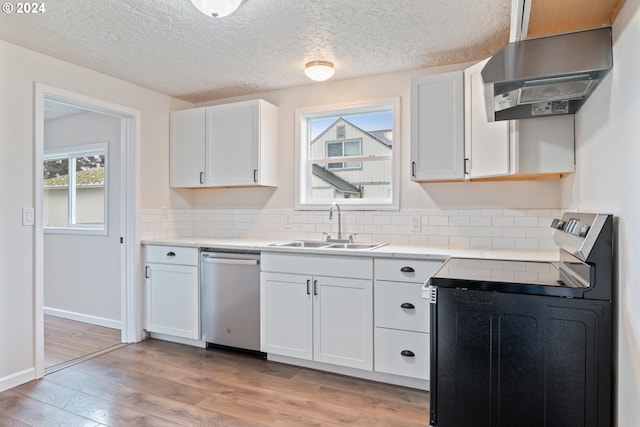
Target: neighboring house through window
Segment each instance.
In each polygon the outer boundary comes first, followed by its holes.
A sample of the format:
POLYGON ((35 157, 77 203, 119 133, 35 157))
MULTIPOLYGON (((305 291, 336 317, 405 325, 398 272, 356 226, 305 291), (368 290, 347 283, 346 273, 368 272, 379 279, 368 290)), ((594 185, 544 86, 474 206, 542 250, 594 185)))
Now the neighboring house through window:
POLYGON ((106 232, 106 200, 107 143, 100 143, 84 146, 46 152, 43 161, 43 223, 46 231, 71 232, 106 232))
POLYGON ((301 208, 330 204, 335 201, 349 205, 377 208, 398 208, 398 181, 397 176, 398 144, 394 144, 394 136, 397 132, 399 120, 398 110, 399 98, 339 106, 298 109, 296 116, 297 132, 300 161, 298 172, 298 196, 296 207, 301 208))

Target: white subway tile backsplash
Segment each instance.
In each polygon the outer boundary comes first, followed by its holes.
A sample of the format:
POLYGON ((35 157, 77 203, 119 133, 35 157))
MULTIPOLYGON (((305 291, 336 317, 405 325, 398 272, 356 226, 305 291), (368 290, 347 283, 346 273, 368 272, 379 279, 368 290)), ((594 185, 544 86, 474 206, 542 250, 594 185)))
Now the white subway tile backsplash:
MULTIPOLYGON (((342 211, 342 231, 345 236, 356 234, 355 240, 361 242, 374 242, 428 246, 440 248, 472 249, 479 248, 545 250, 554 250, 555 246, 551 239, 552 231, 549 225, 552 219, 561 215, 561 210, 547 209, 536 210, 532 209, 412 209, 398 212, 382 211, 342 211), (420 231, 411 230, 409 219, 418 215, 421 219, 420 231)), ((160 218, 160 209, 141 209, 138 214, 140 235, 145 239, 156 239, 178 237, 248 238, 275 240, 307 239, 320 241, 327 236, 322 233, 330 233, 334 238, 338 231, 337 214, 330 221, 328 211, 300 212, 289 210, 213 209, 168 209, 166 220, 160 218), (285 230, 285 217, 291 215, 291 222, 285 230)))

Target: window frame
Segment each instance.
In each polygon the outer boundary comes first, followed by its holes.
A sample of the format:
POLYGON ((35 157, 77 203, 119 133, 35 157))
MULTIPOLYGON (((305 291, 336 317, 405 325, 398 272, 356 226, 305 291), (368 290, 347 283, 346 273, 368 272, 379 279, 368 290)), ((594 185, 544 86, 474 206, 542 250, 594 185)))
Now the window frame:
MULTIPOLYGON (((69 194, 68 203, 68 226, 47 226, 43 224, 43 232, 49 234, 74 234, 97 235, 108 235, 109 189, 109 168, 108 141, 82 145, 53 149, 46 149, 43 155, 43 168, 45 161, 57 159, 68 159, 69 163, 69 183, 68 190, 69 194), (102 224, 75 224, 77 207, 75 189, 76 191, 76 177, 75 164, 75 159, 79 157, 94 156, 101 156, 104 155, 104 220, 102 224)), ((43 195, 46 190, 43 184, 43 195)), ((42 205, 44 209, 44 203, 42 205)))
MULTIPOLYGON (((296 108, 295 113, 295 197, 294 210, 311 210, 326 209, 334 202, 338 202, 343 208, 354 210, 399 210, 399 204, 401 141, 401 113, 400 109, 401 97, 388 98, 369 100, 350 103, 334 104, 310 107, 296 108), (309 159, 310 126, 308 120, 313 119, 346 116, 355 114, 381 112, 389 109, 392 114, 392 126, 391 130, 393 137, 391 153, 391 198, 338 198, 314 200, 310 197, 311 167, 313 160, 309 159)), ((367 156, 349 156, 341 159, 341 162, 387 160, 381 156, 377 159, 367 156)))

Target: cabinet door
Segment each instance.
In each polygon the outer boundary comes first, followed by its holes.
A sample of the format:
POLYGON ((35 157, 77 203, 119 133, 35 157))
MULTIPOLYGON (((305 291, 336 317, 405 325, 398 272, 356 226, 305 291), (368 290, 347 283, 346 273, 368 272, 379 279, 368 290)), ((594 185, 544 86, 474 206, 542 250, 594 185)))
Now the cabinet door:
POLYGON ((261 273, 260 311, 261 315, 261 351, 269 353, 311 360, 313 355, 312 350, 313 340, 312 313, 311 276, 275 273, 261 273))
POLYGON ((205 108, 192 109, 172 112, 170 116, 170 186, 175 188, 194 187, 200 187, 204 185, 205 161, 205 129, 206 123, 205 108))
POLYGON ((484 60, 464 70, 465 84, 465 150, 467 165, 467 178, 474 178, 506 175, 510 173, 510 121, 501 121, 489 122, 487 119, 483 84, 480 72, 488 60, 484 60))
POLYGON ((146 331, 193 339, 200 339, 200 332, 198 270, 198 266, 189 266, 162 264, 149 264, 147 268, 146 291, 146 331))
POLYGON ((447 73, 423 77, 412 80, 411 97, 411 178, 416 181, 464 179, 464 137, 463 104, 464 100, 463 87, 463 71, 447 73))
POLYGON ((250 101, 207 107, 207 151, 208 167, 206 180, 208 186, 240 186, 257 184, 258 176, 258 152, 259 136, 258 131, 259 115, 258 101, 250 101))
POLYGON ((373 301, 372 282, 368 280, 335 278, 331 277, 314 276, 313 281, 314 301, 314 360, 344 366, 369 370, 373 370, 373 301))

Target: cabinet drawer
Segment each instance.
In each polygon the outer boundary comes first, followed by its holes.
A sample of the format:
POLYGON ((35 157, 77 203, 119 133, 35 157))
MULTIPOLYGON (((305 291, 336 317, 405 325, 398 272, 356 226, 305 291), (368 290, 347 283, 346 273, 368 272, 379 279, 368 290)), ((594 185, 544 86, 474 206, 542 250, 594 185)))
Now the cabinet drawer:
POLYGON ((380 281, 376 279, 374 290, 374 312, 375 326, 406 330, 418 332, 429 332, 430 308, 429 300, 421 298, 421 289, 422 285, 418 283, 396 282, 380 281))
POLYGON ((198 249, 189 247, 166 246, 156 245, 146 245, 146 263, 158 263, 182 265, 191 265, 198 266, 198 249))
POLYGON ((396 330, 383 328, 375 328, 374 347, 375 371, 427 380, 429 379, 430 359, 429 334, 396 330), (413 356, 401 354, 404 352, 410 352, 413 356))
POLYGON ((266 252, 262 252, 261 257, 261 271, 295 274, 310 275, 318 275, 336 277, 364 279, 372 279, 373 271, 373 259, 368 257, 350 256, 323 255, 317 254, 309 255, 285 254, 266 252))
POLYGON ((376 280, 402 281, 406 282, 423 283, 439 269, 443 262, 434 260, 395 259, 375 259, 374 273, 376 280))

